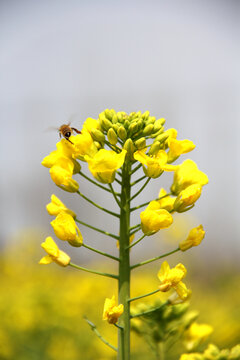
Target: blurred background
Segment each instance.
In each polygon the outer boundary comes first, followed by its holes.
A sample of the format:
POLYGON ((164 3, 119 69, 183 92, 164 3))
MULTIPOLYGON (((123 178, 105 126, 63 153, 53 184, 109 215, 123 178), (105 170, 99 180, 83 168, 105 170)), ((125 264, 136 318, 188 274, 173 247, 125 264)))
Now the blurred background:
MULTIPOLYGON (((46 268, 36 265, 43 253, 39 247, 45 236, 54 235, 45 207, 53 193, 77 213, 81 220, 106 229, 111 232, 117 232, 116 223, 73 194, 64 193, 54 185, 46 168, 41 166, 41 159, 54 149, 58 138, 57 131, 47 132, 48 127, 57 127, 71 120, 75 128, 80 128, 87 117, 97 118, 98 114, 107 108, 128 112, 149 110, 151 115, 166 118, 165 128, 177 128, 179 139, 191 139, 197 148, 190 154, 181 157, 180 162, 190 156, 209 177, 209 183, 203 190, 202 197, 191 212, 176 217, 175 227, 143 241, 132 252, 133 262, 175 248, 179 240, 186 236, 190 228, 202 223, 206 231, 205 241, 198 248, 170 258, 172 266, 180 261, 189 266, 189 282, 193 290, 193 304, 198 311, 203 307, 202 321, 211 321, 218 332, 213 341, 220 346, 230 346, 239 340, 240 304, 236 295, 239 291, 239 259, 240 250, 239 232, 239 160, 240 146, 238 141, 240 108, 239 31, 240 2, 231 0, 193 1, 66 1, 28 1, 0 0, 0 114, 2 134, 0 144, 1 168, 0 238, 2 271, 0 312, 4 320, 0 326, 0 350, 0 359, 22 359, 56 359, 61 353, 62 359, 79 359, 79 352, 89 350, 93 335, 82 320, 78 323, 76 319, 94 308, 92 317, 101 323, 101 314, 104 297, 112 297, 112 286, 109 281, 98 283, 94 276, 89 276, 66 269, 58 269, 53 265, 46 268), (72 336, 75 323, 85 335, 80 340, 72 336), (99 286, 98 293, 102 300, 95 298, 95 286, 99 286), (70 285, 62 289, 62 276, 70 285), (230 330, 220 333, 228 321, 230 330), (20 340, 14 347, 16 335, 20 340), (68 332, 68 341, 62 342, 68 332), (218 299, 224 299, 221 307, 218 299)), ((81 231, 87 243, 100 249, 108 249, 113 253, 117 252, 115 242, 82 227, 81 231)), ((115 208, 112 199, 97 191, 94 186, 79 178, 81 192, 107 208, 115 208)), ((169 175, 151 182, 139 199, 140 203, 157 197, 160 186, 170 186, 173 176, 169 175)), ((64 246, 78 264, 92 263, 93 268, 99 259, 84 249, 71 250, 64 246)), ((136 276, 147 276, 145 284, 156 283, 155 279, 160 263, 136 271, 136 276)), ((100 360, 104 346, 98 340, 89 354, 89 360, 96 354, 100 360)), ((111 358, 112 354, 104 354, 101 359, 111 358)), ((111 263, 100 265, 111 269, 111 263)), ((137 222, 138 213, 131 220, 137 222)))

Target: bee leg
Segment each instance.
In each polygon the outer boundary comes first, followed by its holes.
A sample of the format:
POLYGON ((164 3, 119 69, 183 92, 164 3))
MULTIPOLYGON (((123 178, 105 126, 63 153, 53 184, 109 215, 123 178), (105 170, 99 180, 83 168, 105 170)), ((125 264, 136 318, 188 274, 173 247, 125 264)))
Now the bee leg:
POLYGON ((81 131, 77 130, 77 129, 72 127, 71 129, 77 133, 77 134, 81 134, 81 131))
POLYGON ((65 138, 66 140, 70 142, 70 143, 74 145, 74 143, 67 138, 65 138))

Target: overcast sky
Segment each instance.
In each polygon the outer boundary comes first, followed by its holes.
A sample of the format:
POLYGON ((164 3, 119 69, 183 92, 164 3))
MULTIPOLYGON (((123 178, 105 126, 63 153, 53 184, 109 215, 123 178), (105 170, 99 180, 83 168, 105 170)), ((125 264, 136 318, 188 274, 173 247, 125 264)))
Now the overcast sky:
MULTIPOLYGON (((45 206, 53 192, 80 213, 81 220, 107 226, 113 231, 116 226, 98 211, 94 217, 94 211, 80 199, 62 192, 54 186, 46 169, 40 165, 42 158, 54 149, 58 136, 56 132, 44 132, 50 126, 58 126, 66 122, 73 114, 75 119, 74 125, 79 128, 87 117, 96 117, 105 107, 128 112, 148 109, 154 117, 166 117, 166 128, 175 127, 179 132, 179 139, 189 138, 197 145, 195 151, 181 159, 191 157, 210 178, 209 185, 205 187, 201 198, 193 211, 193 227, 202 222, 207 231, 206 243, 202 247, 202 253, 211 253, 215 256, 240 254, 239 230, 239 155, 240 75, 239 64, 239 1, 218 1, 69 1, 0 1, 0 114, 2 135, 0 143, 1 165, 0 189, 1 195, 1 240, 6 241, 13 235, 26 228, 37 228, 53 234, 49 224, 50 218, 45 211, 45 206)), ((111 201, 83 181, 80 185, 82 191, 106 206, 111 207, 111 201)), ((148 189, 141 199, 155 198, 162 183, 158 180, 149 185, 148 189)), ((94 235, 94 239, 104 245, 110 241, 94 235)), ((83 232, 85 237, 93 237, 85 228, 83 232)), ((139 252, 148 244, 138 248, 139 252)))

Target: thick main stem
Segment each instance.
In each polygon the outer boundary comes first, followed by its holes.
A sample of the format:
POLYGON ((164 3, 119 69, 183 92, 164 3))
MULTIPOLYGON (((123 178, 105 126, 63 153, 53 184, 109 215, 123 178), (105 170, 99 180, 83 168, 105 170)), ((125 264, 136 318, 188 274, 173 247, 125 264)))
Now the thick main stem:
POLYGON ((130 188, 130 176, 131 166, 130 162, 126 158, 122 171, 122 178, 121 201, 120 226, 120 235, 119 244, 120 248, 119 250, 120 254, 119 271, 119 303, 124 304, 124 311, 122 315, 119 320, 119 325, 123 328, 118 330, 119 332, 118 360, 130 360, 130 304, 128 300, 130 297, 130 258, 129 254, 130 252, 128 246, 129 246, 130 228, 130 188))

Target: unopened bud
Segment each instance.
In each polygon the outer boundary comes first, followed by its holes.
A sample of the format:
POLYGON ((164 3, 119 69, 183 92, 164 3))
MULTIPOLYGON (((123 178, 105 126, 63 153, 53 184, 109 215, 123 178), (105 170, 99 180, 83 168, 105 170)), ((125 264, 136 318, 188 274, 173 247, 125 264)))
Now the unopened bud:
POLYGON ((98 141, 94 141, 94 143, 98 150, 102 148, 102 146, 98 141))
POLYGON ((129 129, 128 128, 130 124, 130 123, 127 119, 126 121, 125 119, 124 124, 125 129, 129 129))
POLYGON ((138 130, 138 126, 137 122, 132 122, 134 123, 131 123, 128 130, 129 130, 129 133, 130 135, 136 133, 138 130))
POLYGON ((148 119, 149 115, 149 111, 145 111, 142 115, 142 119, 144 119, 144 120, 148 119))
POLYGON ((108 131, 107 136, 110 143, 110 144, 115 145, 117 143, 118 139, 116 132, 112 129, 114 128, 110 128, 108 131))
POLYGON ((132 155, 134 152, 134 147, 133 143, 131 139, 127 139, 127 140, 124 144, 123 149, 125 149, 127 151, 128 155, 132 156, 132 155))
POLYGON ((153 124, 150 124, 146 126, 143 131, 143 135, 146 136, 151 134, 154 126, 153 124))
POLYGON ((165 133, 161 134, 156 137, 156 141, 159 141, 161 143, 165 142, 169 136, 168 134, 163 134, 165 133))
POLYGON ((92 138, 97 141, 99 142, 103 142, 105 141, 105 137, 103 133, 99 130, 95 129, 92 129, 91 132, 92 138))
POLYGON ((160 150, 160 146, 161 146, 160 142, 156 141, 151 145, 151 146, 149 150, 149 155, 154 155, 160 150))
POLYGON ((112 127, 112 123, 107 119, 106 118, 102 120, 102 125, 105 130, 108 131, 108 129, 112 127))
POLYGON ((119 121, 118 120, 117 114, 114 114, 112 118, 112 123, 115 124, 119 121))
POLYGON ((119 128, 121 125, 118 123, 117 123, 112 126, 113 130, 117 133, 119 128))
POLYGON ((112 110, 106 109, 104 112, 106 117, 108 120, 112 120, 113 114, 114 116, 114 111, 112 110))
POLYGON ((154 126, 154 132, 155 132, 159 131, 162 127, 163 126, 162 121, 162 119, 159 119, 155 121, 154 126))
POLYGON ((125 140, 127 136, 127 134, 126 129, 122 126, 120 126, 117 132, 118 135, 121 140, 125 140))
POLYGON ((151 116, 151 118, 150 116, 146 122, 147 126, 149 124, 154 124, 156 120, 156 118, 151 116))
POLYGON ((153 138, 155 138, 160 135, 164 132, 164 127, 163 126, 156 132, 155 133, 153 129, 153 132, 151 136, 153 138))
POLYGON ((123 120, 123 112, 118 112, 117 115, 118 120, 121 124, 123 120))
POLYGON ((146 147, 146 141, 145 137, 143 137, 139 139, 134 143, 137 149, 140 150, 146 147))

